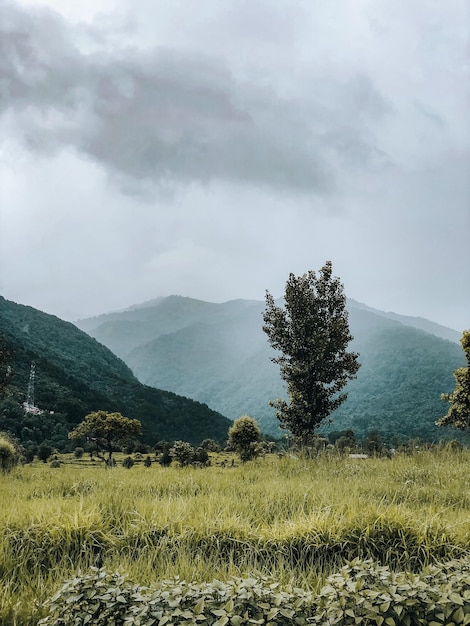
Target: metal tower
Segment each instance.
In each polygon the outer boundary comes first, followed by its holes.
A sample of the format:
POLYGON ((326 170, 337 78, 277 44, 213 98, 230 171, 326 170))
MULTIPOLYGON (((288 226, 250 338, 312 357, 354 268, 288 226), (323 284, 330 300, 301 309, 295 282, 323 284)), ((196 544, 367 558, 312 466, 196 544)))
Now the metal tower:
POLYGON ((35 364, 33 361, 31 364, 29 380, 26 401, 23 405, 26 412, 37 412, 37 408, 35 407, 34 400, 34 393, 35 371, 35 364))

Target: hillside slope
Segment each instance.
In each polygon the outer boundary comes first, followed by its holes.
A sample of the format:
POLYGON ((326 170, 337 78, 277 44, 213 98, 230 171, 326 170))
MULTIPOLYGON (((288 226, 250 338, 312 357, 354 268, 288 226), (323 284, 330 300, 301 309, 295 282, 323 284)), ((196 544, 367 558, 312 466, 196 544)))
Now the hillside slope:
POLYGON ((139 419, 143 423, 144 440, 152 445, 159 439, 183 439, 196 444, 207 437, 225 441, 231 421, 200 403, 168 391, 163 391, 140 383, 126 364, 107 348, 72 324, 29 307, 16 304, 0 297, 0 335, 14 354, 12 363, 14 375, 9 397, 3 404, 0 419, 0 429, 10 430, 24 441, 40 442, 46 439, 62 448, 68 431, 90 411, 99 410, 119 411, 127 416, 139 419), (25 416, 20 406, 25 399, 31 362, 36 363, 36 404, 45 412, 39 416, 25 416))
MULTIPOLYGON (((179 296, 170 296, 130 310, 76 322, 122 357, 142 382, 197 399, 233 419, 246 413, 256 418, 266 433, 280 434, 274 410, 268 406, 268 401, 285 395, 278 368, 269 359, 274 355, 262 330, 263 302, 237 300, 220 304, 208 303, 179 296)), ((359 435, 365 435, 371 430, 376 430, 389 440, 395 441, 411 437, 433 440, 455 437, 455 431, 435 427, 434 423, 447 410, 439 395, 453 389, 453 370, 464 364, 458 333, 429 321, 377 311, 353 300, 348 300, 350 327, 355 338, 351 347, 360 353, 361 368, 356 380, 349 382, 349 400, 333 414, 334 423, 324 429, 337 430, 351 428, 359 435)))

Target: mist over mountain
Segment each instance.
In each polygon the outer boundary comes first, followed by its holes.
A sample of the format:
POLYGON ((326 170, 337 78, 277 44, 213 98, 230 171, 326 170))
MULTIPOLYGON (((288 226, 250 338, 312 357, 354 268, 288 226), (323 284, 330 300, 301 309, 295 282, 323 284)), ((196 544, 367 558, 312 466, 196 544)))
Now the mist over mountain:
POLYGON ((143 426, 143 440, 151 446, 161 439, 182 439, 198 445, 205 437, 225 441, 231 421, 203 404, 168 391, 159 390, 139 382, 128 366, 109 349, 72 324, 27 306, 20 305, 0 297, 0 336, 13 355, 12 360, 13 377, 8 396, 0 405, 0 430, 10 431, 25 444, 32 446, 46 442, 62 450, 67 444, 67 434, 89 412, 98 410, 117 411, 128 417, 140 419, 143 426), (35 362, 35 403, 43 412, 36 415, 24 413, 21 405, 26 399, 31 363, 35 362))
MULTIPOLYGON (((169 296, 124 310, 79 321, 75 323, 121 357, 143 383, 196 399, 233 420, 246 413, 258 420, 264 432, 279 436, 278 422, 269 401, 286 395, 278 367, 269 360, 274 354, 262 329, 262 313, 265 307, 264 302, 252 300, 235 300, 219 304, 178 296, 169 296)), ((459 333, 428 320, 379 311, 349 298, 348 307, 351 332, 355 336, 350 348, 360 353, 361 368, 356 379, 348 384, 349 399, 332 415, 333 424, 323 426, 322 431, 352 428, 360 437, 375 429, 388 440, 395 441, 416 437, 432 441, 456 436, 455 431, 436 427, 434 423, 446 410, 439 394, 453 390, 453 370, 465 363, 459 343, 459 333)))

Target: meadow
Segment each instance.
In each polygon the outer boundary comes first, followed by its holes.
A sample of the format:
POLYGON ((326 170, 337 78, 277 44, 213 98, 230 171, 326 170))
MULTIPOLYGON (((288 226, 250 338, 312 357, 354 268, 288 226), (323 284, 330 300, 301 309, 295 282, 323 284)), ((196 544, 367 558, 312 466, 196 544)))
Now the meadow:
POLYGON ((319 590, 326 576, 354 557, 369 558, 397 570, 420 571, 425 565, 470 555, 470 451, 446 447, 387 458, 354 459, 336 456, 307 459, 272 455, 244 464, 221 463, 215 456, 210 467, 202 468, 135 464, 130 470, 119 466, 109 470, 86 459, 74 460, 70 456, 57 468, 36 461, 0 476, 0 624, 33 625, 44 615, 43 601, 61 587, 64 580, 93 566, 124 574, 137 584, 146 585, 177 576, 190 581, 226 580, 231 577, 265 576, 315 592, 319 590))

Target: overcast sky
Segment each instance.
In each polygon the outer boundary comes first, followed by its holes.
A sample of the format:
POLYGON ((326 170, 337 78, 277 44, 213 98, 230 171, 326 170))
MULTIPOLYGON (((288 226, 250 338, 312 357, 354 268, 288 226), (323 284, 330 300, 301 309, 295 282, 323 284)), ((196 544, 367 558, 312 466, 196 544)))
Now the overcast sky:
POLYGON ((123 308, 161 296, 177 294, 218 302, 236 298, 264 299, 265 290, 281 296, 289 273, 301 274, 330 260, 348 295, 378 309, 428 318, 460 331, 470 327, 470 8, 468 0, 76 0, 0 1, 0 293, 7 298, 70 319, 123 308))

